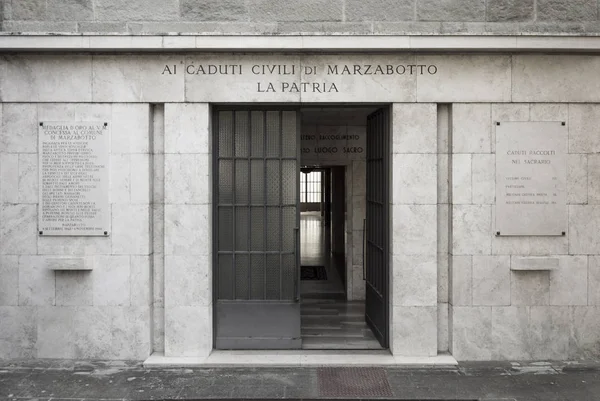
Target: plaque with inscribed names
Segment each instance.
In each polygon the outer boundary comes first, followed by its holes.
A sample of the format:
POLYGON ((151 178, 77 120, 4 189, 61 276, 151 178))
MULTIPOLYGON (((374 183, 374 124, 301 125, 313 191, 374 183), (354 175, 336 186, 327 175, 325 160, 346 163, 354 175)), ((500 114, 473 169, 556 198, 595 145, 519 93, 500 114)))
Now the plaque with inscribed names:
POLYGON ((496 125, 496 210, 495 234, 499 236, 556 236, 565 235, 567 224, 566 181, 567 167, 567 147, 568 143, 567 128, 562 122, 501 122, 496 125))
POLYGON ((109 166, 110 132, 108 124, 104 122, 62 121, 45 121, 39 123, 39 201, 38 226, 39 234, 43 236, 102 236, 109 235, 110 229, 109 185, 109 166))

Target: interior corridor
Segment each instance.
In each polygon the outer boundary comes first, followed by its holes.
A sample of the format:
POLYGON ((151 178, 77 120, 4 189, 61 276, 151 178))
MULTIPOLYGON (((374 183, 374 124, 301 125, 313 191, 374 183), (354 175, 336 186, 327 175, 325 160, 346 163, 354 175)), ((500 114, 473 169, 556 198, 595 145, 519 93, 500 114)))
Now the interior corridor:
POLYGON ((329 229, 325 225, 320 212, 301 212, 301 266, 324 266, 326 274, 326 279, 301 280, 301 325, 302 349, 381 349, 380 345, 365 322, 365 301, 346 301, 344 285, 331 257, 329 248, 330 240, 329 229))

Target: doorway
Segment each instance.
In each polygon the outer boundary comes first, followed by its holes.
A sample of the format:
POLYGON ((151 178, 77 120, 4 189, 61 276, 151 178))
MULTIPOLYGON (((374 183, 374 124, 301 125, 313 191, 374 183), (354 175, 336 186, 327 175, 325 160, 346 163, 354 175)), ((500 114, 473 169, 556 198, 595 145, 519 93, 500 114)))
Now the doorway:
POLYGON ((387 212, 389 193, 379 193, 389 174, 383 166, 390 149, 388 108, 364 107, 342 108, 308 108, 289 110, 270 108, 246 109, 234 107, 215 109, 214 118, 214 275, 215 347, 219 349, 387 349, 388 300, 387 277, 389 246, 387 212))

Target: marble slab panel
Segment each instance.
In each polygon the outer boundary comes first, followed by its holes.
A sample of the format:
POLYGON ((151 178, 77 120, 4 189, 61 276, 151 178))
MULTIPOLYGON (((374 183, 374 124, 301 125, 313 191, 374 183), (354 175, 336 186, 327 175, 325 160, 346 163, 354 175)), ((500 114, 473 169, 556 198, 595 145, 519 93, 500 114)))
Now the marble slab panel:
POLYGON ((112 204, 112 224, 113 230, 111 234, 112 254, 148 255, 151 249, 150 226, 150 209, 149 205, 122 205, 112 204))
POLYGON ((56 306, 91 306, 93 302, 92 277, 89 271, 56 271, 55 275, 56 283, 56 306))
POLYGON ((393 310, 393 329, 392 334, 391 349, 394 356, 433 356, 437 355, 437 306, 424 306, 408 307, 396 306, 393 310))
POLYGON ((600 206, 594 205, 569 205, 569 246, 568 250, 570 254, 597 254, 600 247, 600 237, 598 234, 598 228, 600 225, 600 206))
POLYGON ((527 103, 493 103, 492 106, 492 122, 494 123, 500 121, 529 121, 530 113, 530 105, 527 103))
POLYGON ((437 334, 438 342, 438 353, 449 353, 449 303, 439 303, 438 306, 438 320, 437 324, 438 336, 437 334))
POLYGON ((393 254, 398 255, 433 255, 437 254, 437 205, 392 205, 392 246, 393 254))
POLYGON ((209 204, 211 200, 212 187, 211 174, 211 157, 207 154, 168 154, 164 155, 165 165, 165 203, 172 204, 209 204))
POLYGON ((93 304, 99 306, 129 306, 130 302, 130 256, 94 256, 93 287, 93 304))
POLYGON ((393 120, 392 125, 393 129, 392 134, 393 153, 437 153, 437 108, 436 104, 418 104, 394 103, 392 107, 393 120))
MULTIPOLYGON (((578 329, 575 326, 574 312, 579 307, 537 306, 532 306, 530 309, 530 318, 528 336, 530 346, 528 353, 531 359, 538 360, 563 360, 574 357, 579 351, 578 346, 574 341, 578 329)), ((580 327, 584 327, 583 323, 580 327)))
POLYGON ((0 336, 0 358, 5 359, 21 358, 28 359, 35 358, 37 353, 35 346, 37 339, 37 312, 38 308, 34 307, 20 306, 0 306, 0 336))
POLYGON ((2 223, 0 226, 0 254, 37 254, 37 205, 11 204, 5 204, 0 207, 0 220, 2 223))
POLYGON ((567 157, 567 204, 588 204, 588 155, 584 154, 569 154, 567 157))
POLYGON ((147 306, 152 304, 151 293, 151 288, 152 284, 151 273, 154 266, 151 262, 151 256, 133 255, 130 258, 130 306, 147 306))
POLYGON ((588 269, 589 267, 588 288, 588 304, 593 305, 600 306, 600 256, 589 256, 589 262, 588 269))
POLYGON ((211 132, 209 128, 209 107, 207 103, 193 104, 187 103, 183 104, 171 103, 165 104, 164 117, 165 134, 164 143, 164 153, 198 153, 211 154, 210 140, 211 132))
POLYGON ((36 346, 38 358, 57 358, 64 359, 75 358, 74 335, 74 326, 75 308, 63 307, 44 307, 39 309, 37 323, 37 339, 36 346))
POLYGON ((131 154, 110 154, 110 163, 111 167, 110 172, 110 202, 114 204, 129 204, 131 201, 131 154))
POLYGON ((121 55, 117 56, 109 55, 94 55, 93 60, 93 101, 98 102, 180 102, 184 101, 184 85, 183 62, 181 57, 168 55, 121 55), (167 72, 167 65, 169 71, 173 72, 175 66, 178 70, 174 73, 167 72))
POLYGON ((0 255, 0 306, 5 306, 18 305, 18 288, 19 268, 18 261, 19 257, 16 255, 0 255))
POLYGON ((9 203, 14 204, 19 203, 19 153, 0 153, 0 203, 9 203))
POLYGON ((450 303, 455 306, 468 306, 472 305, 472 293, 473 289, 472 278, 472 256, 463 256, 453 255, 449 275, 450 280, 449 295, 450 303))
POLYGON ((533 121, 567 121, 569 113, 569 104, 551 103, 535 103, 530 105, 530 119, 533 121))
POLYGON ((452 253, 455 255, 487 255, 491 254, 492 235, 491 230, 492 213, 490 205, 453 205, 453 234, 452 253))
POLYGON ((584 305, 588 304, 588 256, 561 256, 559 259, 559 267, 550 273, 550 305, 561 305, 565 306, 584 305))
POLYGON ((212 296, 211 265, 202 263, 202 260, 195 256, 183 256, 167 255, 165 258, 165 307, 168 308, 180 306, 206 306, 212 304, 212 296))
POLYGON ((473 256, 473 274, 472 278, 473 286, 473 305, 482 306, 498 306, 511 304, 511 281, 510 256, 473 256))
POLYGON ((511 274, 511 305, 518 306, 549 305, 550 281, 550 272, 546 271, 513 271, 511 274))
POLYGON ((600 123, 600 105, 594 104, 568 104, 568 113, 569 117, 568 121, 569 131, 569 153, 596 153, 600 152, 600 139, 597 133, 597 128, 600 123))
POLYGON ((487 104, 459 104, 452 104, 452 153, 490 153, 492 150, 492 140, 491 105, 487 104))
POLYGON ((429 76, 417 75, 417 102, 507 102, 511 100, 511 56, 497 55, 425 55, 417 57, 416 64, 437 65, 438 69, 436 74, 429 76))
POLYGON ((29 305, 34 306, 55 305, 55 281, 54 272, 45 267, 45 256, 20 256, 19 261, 19 305, 29 305))
POLYGON ((573 307, 573 324, 572 322, 573 331, 574 345, 571 354, 583 359, 590 359, 595 358, 598 353, 598 345, 600 341, 600 307, 595 306, 589 307, 573 307))
POLYGON ((49 121, 68 121, 72 120, 87 121, 98 121, 111 122, 111 113, 113 105, 104 103, 54 103, 41 103, 37 105, 38 111, 38 118, 42 121, 46 120, 49 121))
POLYGON ((468 360, 472 361, 481 360, 490 360, 492 353, 491 347, 492 341, 492 307, 483 307, 453 306, 450 311, 452 324, 451 349, 452 355, 458 360, 468 360))
POLYGON ((2 123, 0 131, 0 147, 4 152, 17 153, 36 153, 38 148, 38 109, 35 104, 19 103, 2 103, 2 123))
POLYGON ((170 255, 186 255, 211 256, 212 231, 211 216, 211 209, 210 205, 165 205, 165 254, 170 255))
POLYGON ((35 154, 27 154, 23 153, 19 154, 18 183, 19 181, 18 199, 19 203, 37 204, 39 200, 38 193, 38 156, 35 154))
POLYGON ((472 204, 472 154, 454 154, 452 158, 452 204, 472 204))
POLYGON ((600 154, 591 154, 587 156, 588 164, 587 166, 588 184, 587 188, 588 192, 588 204, 592 204, 596 205, 600 204, 600 154))
POLYGON ((533 358, 529 352, 530 347, 529 328, 529 308, 525 307, 506 306, 502 307, 492 307, 492 342, 490 346, 492 349, 492 359, 497 360, 529 360, 533 358))
POLYGON ((111 153, 148 153, 150 144, 150 106, 145 104, 117 103, 112 105, 112 124, 111 153))
POLYGON ((437 154, 437 204, 449 204, 449 183, 450 179, 449 162, 450 156, 447 154, 437 154))
POLYGON ((165 356, 208 356, 212 349, 212 335, 213 327, 212 306, 176 306, 165 308, 165 356))
POLYGON ((516 102, 596 102, 600 100, 600 81, 597 72, 600 67, 600 57, 593 55, 512 55, 512 100, 516 102))
POLYGON ((437 204, 437 156, 434 154, 392 154, 392 171, 393 193, 392 204, 437 204))
POLYGON ((111 238, 107 236, 108 237, 47 237, 39 236, 37 239, 37 246, 40 254, 49 255, 88 255, 111 254, 111 238))
POLYGON ((131 176, 130 187, 130 201, 134 204, 146 204, 150 203, 151 197, 151 181, 152 173, 151 158, 149 154, 130 154, 130 161, 131 176))
POLYGON ((426 65, 421 68, 414 66, 415 56, 399 55, 345 55, 303 56, 299 61, 298 68, 300 72, 299 82, 311 88, 300 92, 300 102, 347 102, 351 101, 370 102, 415 102, 417 75, 425 80, 431 77, 426 65), (317 89, 316 84, 320 84, 322 89, 317 89))
POLYGON ((4 72, 0 77, 0 99, 6 102, 88 102, 92 100, 92 56, 84 55, 71 55, 67 57, 56 55, 27 54, 29 55, 5 55, 0 58, 0 62, 3 66, 4 72))
POLYGON ((495 204, 495 156, 492 154, 473 154, 472 159, 472 200, 474 204, 495 204))
POLYGON ((160 352, 164 352, 165 336, 164 338, 165 326, 165 320, 164 307, 153 307, 153 323, 152 334, 153 342, 152 346, 154 353, 160 352))
POLYGON ((392 262, 393 280, 392 282, 395 287, 393 291, 393 305, 400 306, 432 306, 437 304, 437 255, 394 255, 392 262))

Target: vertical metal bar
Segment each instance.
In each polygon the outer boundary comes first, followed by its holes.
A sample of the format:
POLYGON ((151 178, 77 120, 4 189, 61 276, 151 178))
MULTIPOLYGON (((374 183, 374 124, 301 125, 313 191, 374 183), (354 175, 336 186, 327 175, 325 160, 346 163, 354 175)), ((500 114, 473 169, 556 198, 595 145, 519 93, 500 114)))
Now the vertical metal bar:
POLYGON ((283 164, 282 160, 283 156, 283 111, 278 111, 279 127, 278 133, 279 139, 278 143, 279 147, 278 159, 279 163, 279 206, 278 210, 279 218, 279 237, 278 241, 279 255, 279 299, 283 299, 283 248, 283 237, 285 234, 283 231, 283 195, 282 197, 283 189, 283 164))
POLYGON ((247 163, 248 179, 247 183, 248 187, 247 207, 248 211, 247 224, 248 244, 247 257, 247 264, 248 273, 247 277, 248 283, 248 292, 247 299, 252 299, 252 243, 251 239, 252 237, 251 232, 252 222, 251 218, 252 206, 251 208, 252 200, 252 181, 251 158, 252 140, 251 142, 252 124, 252 115, 251 111, 247 111, 246 125, 247 145, 247 163))
POLYGON ((366 237, 366 219, 367 218, 363 219, 363 224, 362 243, 362 253, 363 251, 362 260, 363 264, 362 268, 363 272, 363 280, 365 280, 365 270, 366 250, 366 241, 365 243, 366 237))
POLYGON ((236 245, 236 213, 237 209, 236 172, 235 138, 236 116, 236 112, 232 111, 231 133, 232 141, 231 140, 232 146, 231 152, 232 158, 232 189, 233 195, 232 204, 233 214, 232 223, 233 221, 232 236, 233 251, 232 260, 232 273, 231 277, 232 299, 236 300, 236 277, 237 273, 236 264, 236 253, 237 249, 236 245))
POLYGON ((263 278, 263 299, 266 300, 267 298, 267 234, 268 229, 267 222, 267 185, 268 187, 267 178, 267 141, 268 143, 267 134, 267 111, 261 111, 263 120, 263 151, 262 155, 263 161, 263 211, 263 278))

